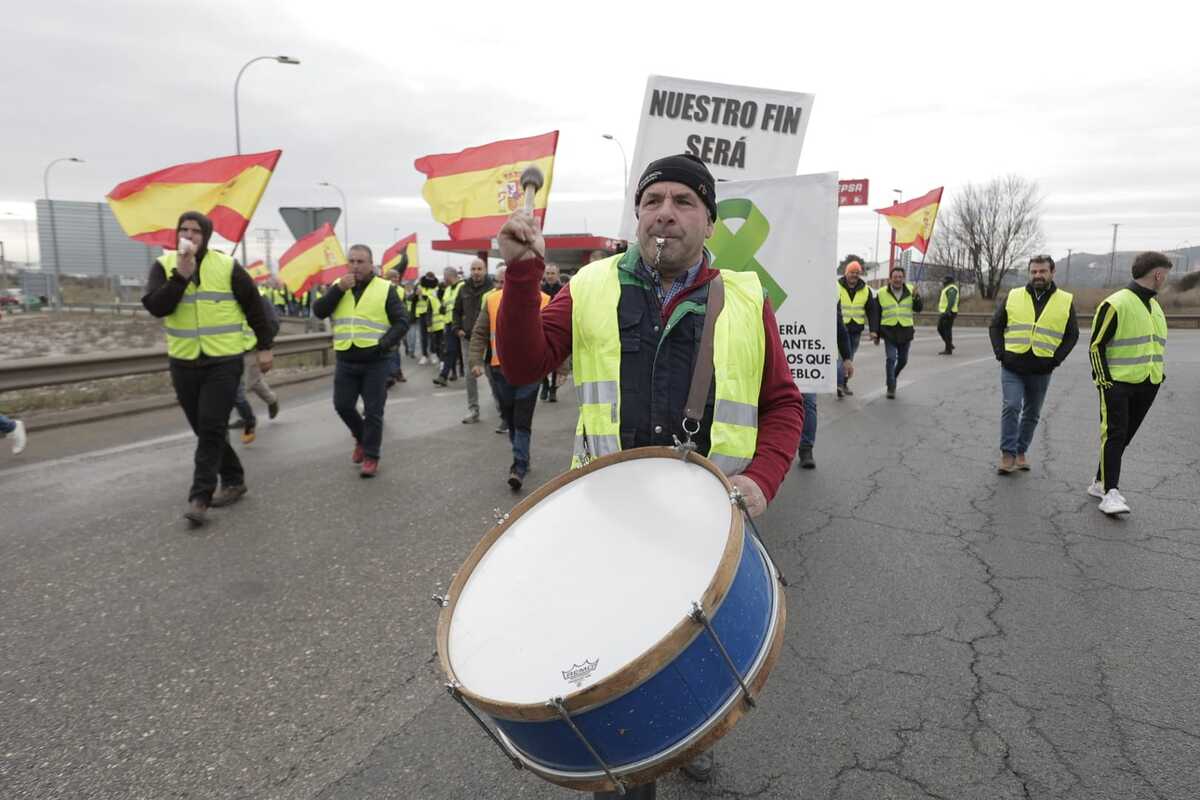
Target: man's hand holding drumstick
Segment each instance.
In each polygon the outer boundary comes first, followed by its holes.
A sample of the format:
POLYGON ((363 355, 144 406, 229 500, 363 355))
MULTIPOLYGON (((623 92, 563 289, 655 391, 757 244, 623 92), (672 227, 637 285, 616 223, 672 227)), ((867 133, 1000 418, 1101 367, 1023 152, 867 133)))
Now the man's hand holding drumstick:
POLYGON ((544 176, 536 166, 528 166, 522 174, 521 180, 524 197, 523 207, 514 212, 501 229, 497 238, 501 256, 506 265, 527 259, 535 255, 540 258, 545 258, 545 241, 533 212, 536 192, 544 186, 544 176))

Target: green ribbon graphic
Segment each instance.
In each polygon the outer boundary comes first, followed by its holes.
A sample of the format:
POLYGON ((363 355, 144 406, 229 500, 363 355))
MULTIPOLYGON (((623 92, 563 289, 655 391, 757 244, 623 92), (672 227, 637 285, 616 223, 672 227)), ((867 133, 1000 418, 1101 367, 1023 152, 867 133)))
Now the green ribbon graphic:
POLYGON ((770 223, 763 213, 747 198, 734 198, 720 201, 717 206, 717 219, 714 225, 714 233, 706 243, 715 258, 711 268, 755 272, 766 290, 774 310, 778 312, 788 295, 754 257, 767 239, 770 231, 770 223), (736 232, 730 230, 724 220, 739 219, 744 221, 736 232))

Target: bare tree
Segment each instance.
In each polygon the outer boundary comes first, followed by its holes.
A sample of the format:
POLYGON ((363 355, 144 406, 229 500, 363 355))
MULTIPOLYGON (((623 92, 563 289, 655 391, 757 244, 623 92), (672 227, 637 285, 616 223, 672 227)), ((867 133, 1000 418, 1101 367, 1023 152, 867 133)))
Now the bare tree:
POLYGON ((940 211, 931 260, 964 268, 972 273, 981 297, 995 298, 1005 277, 1011 270, 1018 269, 1042 246, 1041 203, 1036 182, 1015 174, 994 179, 982 185, 968 183, 948 207, 940 211))

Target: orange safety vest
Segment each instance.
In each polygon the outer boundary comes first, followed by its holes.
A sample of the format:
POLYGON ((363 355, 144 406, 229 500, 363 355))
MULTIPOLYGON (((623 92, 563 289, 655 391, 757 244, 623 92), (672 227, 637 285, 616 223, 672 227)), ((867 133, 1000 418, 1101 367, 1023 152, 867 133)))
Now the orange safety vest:
MULTIPOLYGON (((490 291, 485 298, 488 315, 490 331, 491 367, 498 367, 500 363, 497 346, 497 332, 498 312, 503 293, 503 289, 490 291)), ((540 292, 541 297, 540 308, 544 308, 551 298, 544 292, 540 292)))

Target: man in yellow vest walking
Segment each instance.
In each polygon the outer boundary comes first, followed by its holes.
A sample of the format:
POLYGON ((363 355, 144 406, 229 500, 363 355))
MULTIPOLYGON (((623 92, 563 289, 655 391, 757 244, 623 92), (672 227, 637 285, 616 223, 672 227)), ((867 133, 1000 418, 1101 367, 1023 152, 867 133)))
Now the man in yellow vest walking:
MULTIPOLYGON (((746 499, 750 514, 761 514, 789 472, 803 425, 803 401, 787 366, 775 318, 755 272, 711 269, 712 257, 703 246, 716 220, 716 182, 704 163, 691 155, 676 155, 650 162, 636 186, 637 239, 627 252, 586 264, 539 314, 545 243, 534 219, 520 210, 500 230, 497 243, 508 266, 505 300, 500 307, 500 356, 505 377, 516 384, 535 383, 571 355, 579 409, 572 464, 642 445, 667 445, 686 438, 727 474, 746 499), (711 372, 706 399, 685 413, 708 311, 721 305, 714 317, 711 372)), ((714 764, 711 752, 696 758, 684 771, 695 780, 708 781, 714 764)))
POLYGON ((1132 281, 1123 289, 1109 296, 1097 309, 1093 323, 1090 351, 1093 379, 1099 389, 1101 426, 1101 452, 1095 480, 1088 489, 1089 494, 1100 499, 1099 510, 1111 516, 1130 513, 1130 506, 1119 490, 1119 485, 1123 454, 1148 413, 1165 378, 1164 363, 1167 335, 1165 315, 1154 296, 1165 287, 1173 262, 1164 254, 1152 251, 1139 254, 1132 264, 1132 281))
POLYGON ((939 351, 939 355, 952 355, 954 349, 953 340, 953 327, 959 308, 960 291, 953 273, 943 276, 943 287, 939 296, 938 308, 939 316, 937 330, 944 343, 944 349, 939 351))
POLYGON ((312 307, 316 318, 331 318, 336 359, 333 400, 335 409, 353 436, 355 442, 351 462, 360 465, 360 477, 369 478, 376 475, 381 452, 384 412, 387 396, 387 382, 392 370, 390 351, 397 347, 407 331, 409 323, 403 303, 391 283, 375 275, 372 250, 364 244, 350 246, 347 256, 349 269, 312 307), (364 413, 360 414, 356 408, 359 397, 363 399, 364 413))
POLYGON ((1058 288, 1054 281, 1055 261, 1048 255, 1036 255, 1029 262, 1029 281, 1026 286, 1010 291, 1004 304, 998 307, 989 326, 989 334, 995 356, 1000 363, 1002 400, 999 474, 1010 474, 1017 470, 1027 471, 1031 468, 1027 455, 1039 418, 1052 373, 1067 357, 1077 342, 1079 333, 1071 294, 1058 288))
POLYGON ((890 399, 895 399, 898 378, 908 361, 909 352, 914 335, 914 314, 922 310, 921 296, 916 293, 913 284, 906 282, 906 270, 902 267, 896 266, 890 271, 888 284, 877 293, 879 320, 872 319, 872 341, 877 347, 881 339, 885 342, 885 368, 886 396, 890 399))
MULTIPOLYGON (((849 359, 852 360, 858 349, 862 333, 869 328, 869 320, 878 316, 877 300, 873 291, 862 279, 863 265, 857 256, 849 255, 843 262, 843 275, 837 282, 842 321, 846 330, 849 346, 849 359)), ((855 393, 849 387, 850 375, 846 375, 843 358, 839 358, 837 396, 851 396, 855 393)))
POLYGON ((263 374, 274 364, 270 347, 274 337, 252 277, 230 256, 207 247, 212 233, 212 220, 196 211, 182 213, 177 224, 178 250, 162 254, 151 268, 142 302, 151 315, 163 319, 171 378, 177 398, 197 438, 193 476, 184 517, 194 526, 206 524, 208 508, 233 504, 246 493, 243 467, 228 440, 228 423, 243 372, 247 324, 255 337, 256 361, 263 374))
POLYGON ((453 331, 453 313, 458 294, 463 289, 463 283, 456 268, 446 267, 443 274, 444 285, 439 288, 440 318, 443 327, 442 331, 441 368, 438 376, 433 379, 433 383, 445 387, 448 381, 457 380, 461 353, 460 341, 453 331))

